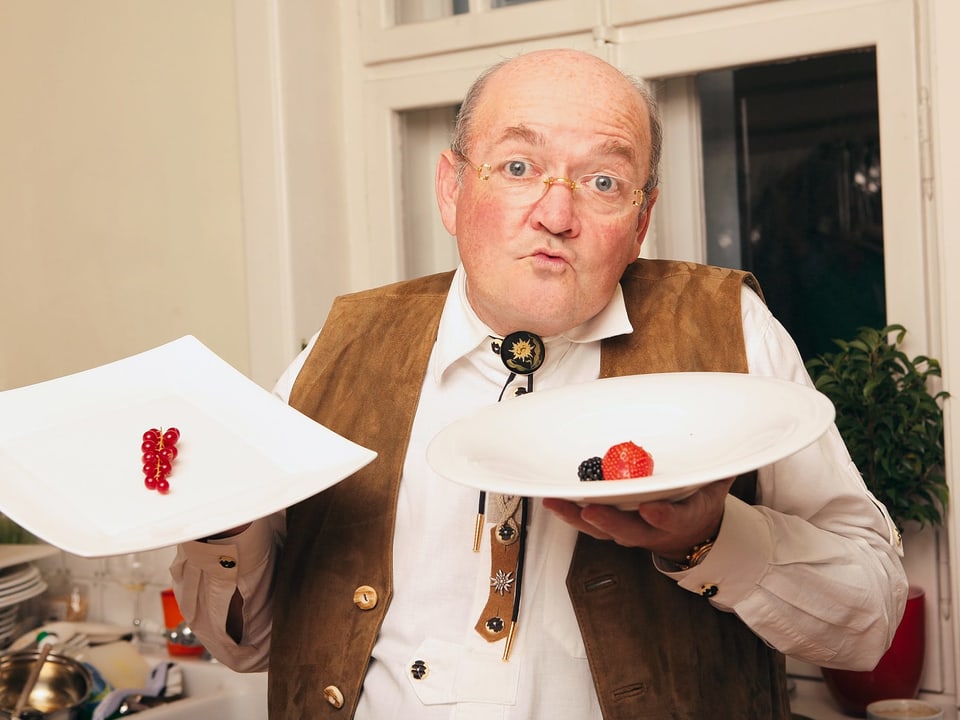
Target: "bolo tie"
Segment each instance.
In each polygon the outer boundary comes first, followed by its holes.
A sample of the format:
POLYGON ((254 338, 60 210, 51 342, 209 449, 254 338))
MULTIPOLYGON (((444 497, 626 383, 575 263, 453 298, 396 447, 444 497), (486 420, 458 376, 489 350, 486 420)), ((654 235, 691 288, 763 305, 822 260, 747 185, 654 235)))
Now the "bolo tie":
MULTIPOLYGON (((492 499, 496 516, 494 525, 490 531, 491 561, 490 586, 487 602, 474 629, 490 643, 505 639, 502 661, 509 660, 519 615, 521 590, 529 517, 529 497, 495 494, 492 499)), ((509 374, 497 400, 502 401, 508 387, 519 375, 527 378, 526 387, 518 386, 514 393, 519 396, 533 391, 533 374, 543 364, 545 353, 544 343, 540 337, 530 332, 521 331, 512 333, 501 339, 492 338, 491 349, 498 354, 509 374)), ((478 512, 475 524, 473 551, 479 552, 487 507, 487 492, 481 491, 479 495, 478 512)))

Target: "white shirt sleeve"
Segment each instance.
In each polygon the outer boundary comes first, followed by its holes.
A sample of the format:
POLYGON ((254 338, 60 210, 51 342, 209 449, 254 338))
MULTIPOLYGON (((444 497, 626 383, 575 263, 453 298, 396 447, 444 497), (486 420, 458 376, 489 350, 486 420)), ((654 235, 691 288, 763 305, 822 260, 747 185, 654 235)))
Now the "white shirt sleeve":
MULTIPOLYGON (((785 654, 820 666, 871 669, 888 645, 902 613, 907 595, 907 581, 899 559, 902 554, 899 535, 887 512, 868 491, 834 425, 818 442, 785 460, 759 470, 757 505, 748 505, 731 496, 727 499, 723 523, 713 548, 701 564, 685 572, 669 573, 686 589, 699 593, 704 585, 716 585, 717 593, 709 600, 720 609, 734 612, 760 637, 785 654)), ((792 339, 753 292, 743 289, 743 317, 749 368, 751 374, 778 377, 812 385, 792 339)))
POLYGON ((239 672, 267 671, 270 649, 272 580, 277 548, 281 546, 285 529, 284 514, 281 512, 256 521, 241 534, 220 540, 196 541, 179 545, 170 569, 174 588, 184 619, 209 652, 225 665, 239 672), (239 645, 227 634, 225 621, 234 591, 239 590, 243 600, 243 636, 239 645))

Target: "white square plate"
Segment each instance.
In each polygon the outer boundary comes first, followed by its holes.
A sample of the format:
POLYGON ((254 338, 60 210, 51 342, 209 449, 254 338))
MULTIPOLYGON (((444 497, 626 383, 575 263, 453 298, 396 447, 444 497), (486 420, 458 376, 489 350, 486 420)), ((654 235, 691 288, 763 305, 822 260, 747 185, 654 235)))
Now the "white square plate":
POLYGON ((373 460, 377 453, 351 442, 309 419, 245 377, 190 335, 149 351, 73 375, 0 393, 0 511, 38 537, 73 554, 90 557, 139 552, 210 535, 280 510, 337 483, 373 460), (166 496, 144 487, 140 448, 143 433, 150 428, 173 426, 181 431, 166 496))
POLYGON ((505 494, 561 498, 581 503, 601 503, 632 510, 641 502, 685 497, 709 482, 735 476, 781 460, 815 442, 834 420, 834 407, 828 398, 812 388, 785 380, 733 373, 664 373, 608 378, 525 395, 511 401, 488 406, 442 430, 428 447, 427 459, 436 472, 450 480, 482 490, 505 494), (646 449, 654 459, 654 474, 640 479, 584 482, 577 477, 579 462, 594 456, 603 456, 610 446, 630 440, 646 449))

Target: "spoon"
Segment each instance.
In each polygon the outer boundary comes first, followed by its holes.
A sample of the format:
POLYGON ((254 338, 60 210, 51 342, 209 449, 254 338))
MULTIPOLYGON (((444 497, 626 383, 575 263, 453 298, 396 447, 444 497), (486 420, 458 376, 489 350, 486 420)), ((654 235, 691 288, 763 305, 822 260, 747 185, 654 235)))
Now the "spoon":
POLYGON ((24 710, 30 695, 46 662, 47 657, 53 645, 52 642, 42 642, 38 648, 38 655, 32 666, 29 674, 19 696, 13 712, 13 718, 18 719, 25 718, 35 713, 24 714, 24 710))

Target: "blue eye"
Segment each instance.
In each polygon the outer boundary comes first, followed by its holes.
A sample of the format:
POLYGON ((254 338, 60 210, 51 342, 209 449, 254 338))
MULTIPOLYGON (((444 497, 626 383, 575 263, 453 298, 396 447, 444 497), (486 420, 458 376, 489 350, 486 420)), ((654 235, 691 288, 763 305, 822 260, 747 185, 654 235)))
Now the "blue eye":
POLYGON ((510 176, 519 178, 524 177, 527 173, 528 165, 525 161, 517 160, 510 160, 504 166, 506 171, 510 176))
POLYGON ((601 193, 607 193, 616 192, 619 188, 619 182, 617 178, 609 175, 595 175, 590 177, 588 182, 583 184, 589 185, 593 189, 601 193))

